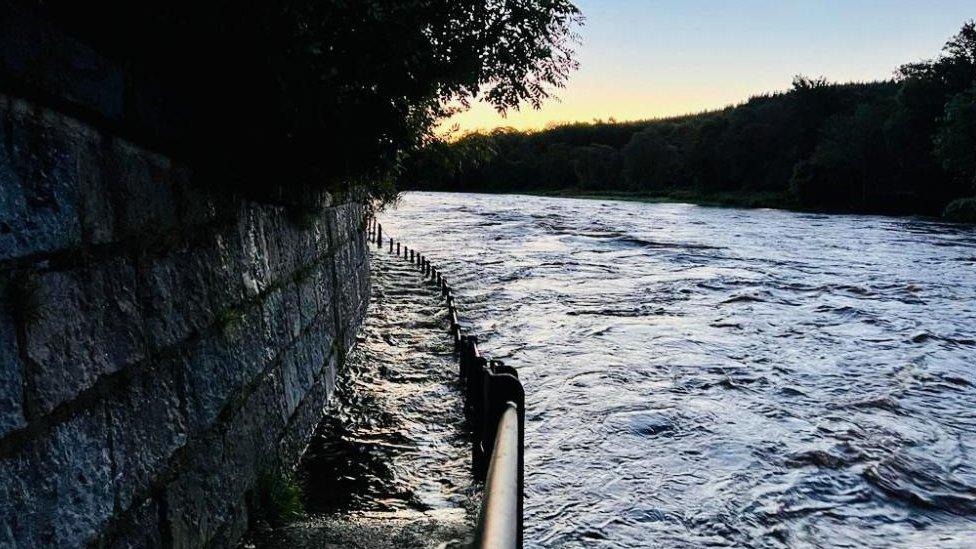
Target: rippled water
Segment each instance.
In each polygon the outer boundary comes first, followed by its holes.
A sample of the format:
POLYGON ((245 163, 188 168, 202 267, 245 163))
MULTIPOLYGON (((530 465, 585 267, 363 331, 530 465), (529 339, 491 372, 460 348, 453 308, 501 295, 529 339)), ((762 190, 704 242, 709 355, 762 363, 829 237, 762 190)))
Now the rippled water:
POLYGON ((465 426, 452 341, 447 334, 449 323, 439 291, 424 283, 420 273, 407 262, 382 252, 371 256, 371 293, 368 314, 353 349, 337 379, 336 391, 299 465, 296 477, 303 489, 306 519, 279 529, 252 532, 252 546, 264 549, 327 548, 397 549, 461 547, 472 534, 480 498, 470 473, 470 438, 465 426))
POLYGON ((976 542, 976 229, 908 218, 815 215, 777 211, 704 208, 686 205, 459 194, 408 193, 398 207, 381 215, 385 231, 424 252, 451 280, 470 331, 481 335, 483 349, 517 367, 527 389, 526 546, 682 547, 713 546, 794 547, 962 547, 976 542))

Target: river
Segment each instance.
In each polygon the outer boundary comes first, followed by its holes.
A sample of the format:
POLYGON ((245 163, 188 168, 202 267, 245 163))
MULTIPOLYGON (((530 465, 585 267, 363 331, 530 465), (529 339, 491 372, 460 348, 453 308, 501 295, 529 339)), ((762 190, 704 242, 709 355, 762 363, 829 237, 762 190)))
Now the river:
POLYGON ((789 547, 970 547, 976 544, 976 228, 911 218, 835 215, 505 195, 409 193, 379 217, 386 233, 423 252, 452 281, 465 324, 489 354, 517 367, 527 392, 525 521, 527 547, 689 547, 712 546, 789 547))

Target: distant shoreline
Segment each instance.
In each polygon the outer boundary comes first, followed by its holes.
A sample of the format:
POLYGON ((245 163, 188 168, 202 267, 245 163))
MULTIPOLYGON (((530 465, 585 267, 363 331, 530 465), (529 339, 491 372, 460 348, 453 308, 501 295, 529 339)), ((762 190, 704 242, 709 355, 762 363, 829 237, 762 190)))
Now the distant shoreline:
POLYGON ((549 190, 516 190, 496 192, 465 190, 454 191, 450 190, 413 188, 402 190, 406 192, 430 192, 463 193, 493 195, 514 195, 595 200, 613 200, 629 202, 690 204, 704 207, 758 209, 774 209, 794 212, 836 215, 875 215, 889 217, 911 217, 929 219, 937 221, 971 224, 976 222, 966 218, 954 219, 944 216, 935 216, 909 212, 897 213, 878 211, 863 211, 804 207, 788 192, 765 191, 759 192, 734 192, 707 193, 683 189, 653 193, 644 193, 620 191, 589 191, 573 189, 549 190))
POLYGON ((429 189, 421 188, 406 188, 402 192, 429 192, 462 193, 493 195, 514 195, 595 200, 612 200, 647 203, 684 203, 707 207, 749 208, 756 209, 768 208, 801 212, 858 214, 863 212, 817 210, 803 207, 788 193, 767 192, 751 193, 735 192, 713 193, 704 193, 679 190, 654 193, 644 193, 617 191, 588 191, 572 189, 550 190, 517 190, 501 191, 429 189))
POLYGON ((704 193, 686 190, 663 191, 658 193, 647 193, 616 191, 587 191, 567 189, 552 191, 525 191, 518 193, 526 195, 601 200, 615 200, 648 203, 688 203, 708 207, 769 208, 796 211, 817 211, 802 207, 789 193, 767 192, 748 193, 742 192, 704 193))

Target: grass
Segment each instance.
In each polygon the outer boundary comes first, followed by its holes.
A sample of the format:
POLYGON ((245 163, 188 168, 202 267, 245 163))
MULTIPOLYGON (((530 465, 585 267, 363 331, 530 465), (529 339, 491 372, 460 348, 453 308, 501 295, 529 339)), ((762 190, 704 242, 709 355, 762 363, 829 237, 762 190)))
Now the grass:
POLYGON ((305 514, 301 486, 291 472, 271 471, 260 476, 256 490, 257 499, 256 504, 258 516, 274 527, 279 527, 303 518, 305 514))

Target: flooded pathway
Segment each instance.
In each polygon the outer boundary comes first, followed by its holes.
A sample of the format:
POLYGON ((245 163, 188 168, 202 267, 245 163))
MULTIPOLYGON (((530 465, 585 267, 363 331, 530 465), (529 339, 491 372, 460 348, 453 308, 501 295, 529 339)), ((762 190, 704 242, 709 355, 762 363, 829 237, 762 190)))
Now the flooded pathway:
POLYGON ((372 258, 372 292, 369 313, 356 346, 338 380, 336 392, 300 466, 298 476, 304 487, 307 519, 267 535, 256 547, 376 548, 395 547, 459 547, 475 527, 479 494, 470 475, 470 442, 464 428, 461 395, 457 388, 456 368, 444 307, 436 290, 424 284, 418 271, 385 251, 374 251, 372 258))

